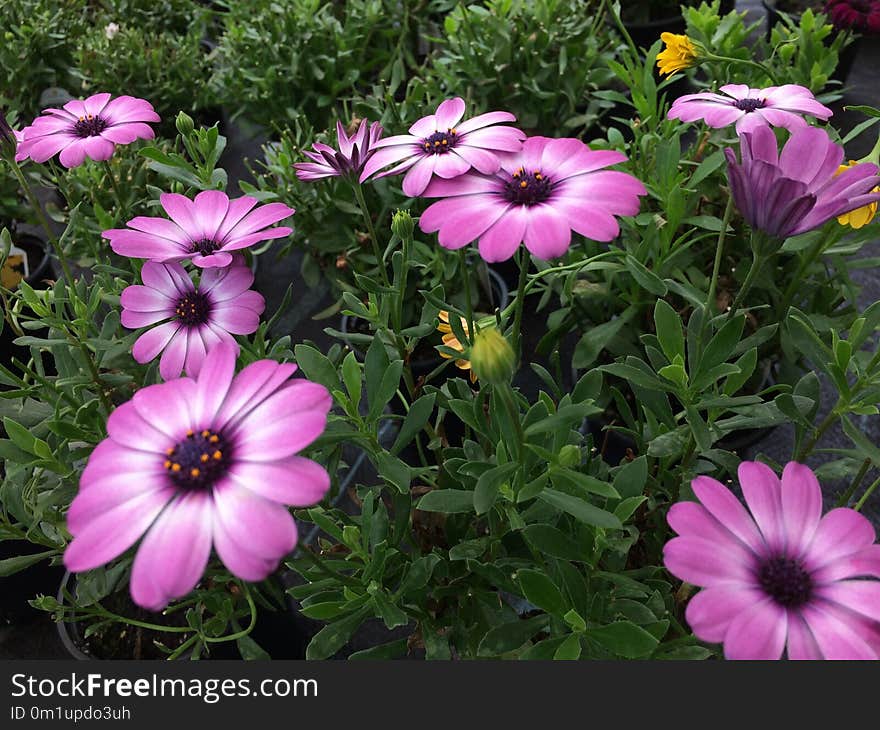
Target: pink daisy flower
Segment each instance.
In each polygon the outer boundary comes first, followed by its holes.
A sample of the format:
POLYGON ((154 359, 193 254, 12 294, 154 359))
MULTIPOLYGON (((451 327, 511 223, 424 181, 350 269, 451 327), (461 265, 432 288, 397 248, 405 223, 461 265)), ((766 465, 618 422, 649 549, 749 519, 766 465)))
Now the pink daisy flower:
POLYGON ((767 126, 760 126, 740 136, 741 162, 737 162, 734 150, 725 148, 731 192, 741 214, 751 227, 779 240, 815 229, 834 218, 880 200, 880 194, 870 192, 880 183, 877 166, 872 163, 859 163, 837 174, 845 155, 843 148, 833 142, 824 130, 812 126, 794 130, 779 153, 775 133, 767 126))
POLYGON ((66 568, 76 572, 94 569, 118 557, 142 537, 132 568, 130 590, 135 603, 151 610, 162 610, 169 602, 190 592, 202 577, 213 548, 231 573, 248 582, 263 580, 297 544, 297 528, 287 506, 310 506, 321 500, 331 484, 325 468, 297 454, 323 433, 332 400, 325 387, 304 379, 289 380, 297 365, 261 360, 249 365, 235 376, 235 348, 221 343, 210 352, 197 379, 183 378, 144 388, 110 414, 107 425, 108 437, 96 446, 80 479, 80 488, 67 514, 67 528, 74 537, 64 554, 66 568))
POLYGON ((149 362, 162 353, 159 368, 160 375, 166 381, 180 376, 182 371, 193 377, 198 375, 208 353, 219 343, 227 342, 239 350, 232 334, 245 335, 255 332, 266 303, 262 295, 250 289, 255 277, 241 256, 236 256, 229 267, 204 269, 197 287, 180 263, 162 264, 147 261, 142 268, 141 275, 144 285, 129 285, 121 294, 122 313, 121 321, 124 326, 134 329, 164 322, 141 335, 133 345, 132 356, 140 363, 149 362))
POLYGON ((28 127, 23 130, 24 138, 20 152, 38 163, 44 162, 60 152, 59 161, 67 168, 79 166, 88 158, 98 161, 108 160, 112 155, 116 144, 128 144, 137 139, 154 139, 154 132, 147 122, 157 122, 161 120, 148 101, 128 96, 111 97, 110 93, 98 93, 84 100, 71 100, 62 109, 48 108, 28 127))
POLYGON ((478 238, 480 256, 488 262, 504 261, 512 256, 522 241, 532 254, 544 260, 563 255, 570 245, 572 231, 597 241, 610 241, 618 235, 620 228, 614 216, 637 214, 639 207, 638 196, 646 194, 645 186, 634 177, 623 172, 601 169, 625 160, 626 156, 616 151, 594 151, 578 139, 531 137, 525 141, 521 152, 503 156, 501 169, 495 174, 485 175, 473 172, 453 180, 433 180, 424 192, 424 197, 443 197, 425 211, 418 222, 423 232, 439 231, 439 244, 450 249, 458 249, 478 238))
POLYGON ((258 200, 247 195, 232 200, 222 191, 210 190, 201 192, 192 200, 180 194, 164 193, 160 196, 160 203, 171 219, 140 216, 128 221, 128 228, 105 230, 102 235, 110 241, 113 251, 123 256, 148 259, 160 263, 177 262, 189 259, 198 267, 223 267, 231 264, 233 252, 265 240, 281 238, 293 232, 290 227, 267 227, 292 215, 296 211, 282 203, 272 203, 256 207, 258 200))
POLYGON ((411 126, 408 135, 397 135, 380 140, 375 146, 376 151, 366 165, 360 177, 361 183, 384 167, 394 164, 393 168, 376 176, 380 177, 406 172, 402 186, 405 194, 413 198, 421 195, 434 175, 443 179, 451 179, 464 174, 473 168, 486 175, 497 172, 501 164, 497 153, 514 152, 521 149, 525 134, 515 128, 497 125, 501 123, 515 121, 515 116, 507 112, 497 111, 484 114, 462 122, 465 106, 463 99, 457 97, 442 102, 434 114, 424 117, 411 126))
POLYGON ((719 481, 701 475, 691 483, 699 502, 675 503, 668 513, 669 524, 679 535, 664 545, 664 563, 672 574, 687 582, 704 588, 687 605, 686 619, 697 637, 707 642, 723 643, 725 656, 730 659, 779 659, 784 650, 789 659, 877 659, 880 654, 880 562, 880 545, 875 545, 875 532, 868 519, 852 509, 833 509, 822 517, 822 493, 817 479, 808 467, 792 461, 785 467, 781 481, 768 466, 757 462, 741 462, 739 480, 749 511, 719 481))
POLYGON ((384 131, 378 122, 368 123, 364 119, 355 134, 349 137, 341 123, 337 120, 337 129, 338 151, 328 145, 317 142, 313 145, 314 151, 302 151, 312 162, 294 164, 297 176, 301 180, 308 181, 337 176, 350 176, 357 178, 363 170, 366 163, 374 153, 376 144, 384 131))
POLYGON ((668 114, 668 118, 688 122, 703 120, 711 128, 722 128, 735 123, 737 132, 750 131, 759 125, 781 127, 792 131, 808 126, 802 115, 808 114, 824 121, 832 115, 832 111, 817 101, 808 88, 792 84, 761 89, 754 89, 742 84, 731 84, 720 87, 719 93, 703 92, 682 96, 675 100, 668 114))

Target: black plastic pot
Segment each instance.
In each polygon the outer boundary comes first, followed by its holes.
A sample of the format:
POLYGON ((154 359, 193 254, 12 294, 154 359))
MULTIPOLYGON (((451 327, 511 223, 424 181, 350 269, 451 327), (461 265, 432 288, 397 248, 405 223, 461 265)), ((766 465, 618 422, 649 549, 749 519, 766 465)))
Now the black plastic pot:
MULTIPOLYGON (((644 22, 635 22, 624 20, 624 26, 637 46, 648 48, 661 37, 662 33, 667 32, 678 34, 684 34, 687 26, 680 10, 668 16, 655 19, 644 22)), ((735 9, 735 0, 722 0, 719 13, 723 16, 735 9)))

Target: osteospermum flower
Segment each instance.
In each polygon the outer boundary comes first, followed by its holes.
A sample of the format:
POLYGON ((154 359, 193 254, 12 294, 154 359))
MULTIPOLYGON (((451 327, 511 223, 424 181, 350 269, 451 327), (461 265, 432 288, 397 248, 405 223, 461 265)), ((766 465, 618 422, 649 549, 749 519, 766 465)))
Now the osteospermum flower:
POLYGON ((289 380, 297 365, 265 360, 254 362, 235 375, 235 349, 224 343, 211 350, 197 379, 183 378, 144 388, 110 414, 107 425, 108 437, 95 448, 80 479, 80 488, 67 514, 67 528, 74 537, 63 556, 66 567, 75 573, 96 568, 120 556, 142 537, 132 568, 130 590, 136 604, 155 611, 193 590, 203 574, 213 547, 228 570, 245 581, 262 581, 297 544, 297 527, 286 505, 309 506, 321 500, 331 484, 324 467, 296 454, 314 441, 324 430, 331 401, 327 388, 304 379, 289 380))
POLYGON ((844 155, 843 148, 833 142, 823 129, 806 127, 793 131, 779 154, 775 135, 768 126, 760 126, 740 135, 741 162, 737 162, 733 149, 725 149, 731 191, 738 208, 750 226, 780 240, 817 228, 831 219, 880 200, 880 194, 870 192, 880 183, 877 166, 871 163, 859 163, 837 174, 844 155))
POLYGON ((480 256, 489 263, 510 259, 522 241, 537 258, 549 259, 562 255, 569 248, 572 230, 593 240, 610 241, 620 233, 615 215, 634 215, 639 209, 638 196, 646 194, 645 186, 634 177, 623 172, 601 169, 625 160, 626 156, 616 151, 594 151, 578 139, 531 137, 524 144, 521 152, 503 156, 501 169, 493 175, 483 175, 473 171, 454 180, 434 179, 424 192, 425 197, 443 197, 425 210, 418 223, 424 232, 439 231, 439 244, 450 249, 458 249, 478 238, 480 256))
POLYGON ((157 122, 161 120, 148 101, 129 96, 112 97, 110 93, 98 93, 84 100, 71 100, 62 109, 48 108, 28 127, 24 129, 24 138, 19 151, 36 162, 41 163, 60 153, 59 159, 62 165, 69 168, 79 166, 88 158, 99 162, 111 158, 117 144, 128 144, 137 139, 154 139, 154 132, 147 122, 157 122))
POLYGON ((847 29, 862 33, 880 33, 880 0, 828 0, 823 11, 828 15, 836 28, 847 29))
POLYGON ((818 102, 808 88, 792 84, 761 89, 754 89, 742 84, 729 84, 719 88, 720 93, 704 92, 686 95, 676 99, 668 113, 669 118, 688 122, 703 120, 711 128, 721 128, 735 123, 737 132, 747 131, 761 125, 767 125, 787 128, 791 131, 808 125, 802 115, 808 114, 825 121, 832 115, 832 111, 818 102))
POLYGON ((160 263, 177 262, 189 259, 198 267, 228 266, 232 262, 234 252, 265 240, 280 238, 290 234, 293 229, 283 226, 268 228, 296 212, 283 203, 272 203, 256 207, 258 199, 248 196, 231 199, 221 191, 211 190, 201 192, 192 200, 180 194, 164 193, 160 196, 160 203, 171 219, 139 216, 127 222, 128 228, 106 230, 102 235, 110 241, 113 251, 120 255, 151 260, 160 263))
POLYGON ((160 264, 146 261, 141 270, 143 285, 128 286, 121 294, 121 323, 128 328, 148 327, 163 322, 140 336, 133 346, 132 355, 139 363, 147 363, 162 353, 159 368, 160 375, 166 380, 178 377, 184 369, 189 377, 198 375, 208 353, 221 342, 230 343, 238 353, 238 346, 232 335, 245 335, 256 331, 266 303, 262 295, 250 289, 255 277, 241 256, 236 256, 229 267, 204 269, 197 287, 180 263, 160 264))
POLYGON ((337 176, 350 176, 357 178, 363 171, 365 164, 374 153, 376 144, 384 130, 378 122, 369 123, 364 119, 360 124, 356 133, 349 137, 341 123, 337 120, 337 129, 338 151, 323 143, 314 143, 312 151, 304 150, 303 154, 313 161, 309 163, 294 163, 298 179, 308 181, 337 176))
MULTIPOLYGON (((437 330, 442 333, 442 341, 443 345, 464 355, 465 348, 453 332, 449 320, 449 311, 441 310, 438 315, 440 322, 438 325, 437 330)), ((468 372, 470 381, 474 384, 477 380, 477 376, 471 367, 470 361, 463 357, 455 359, 455 366, 460 369, 468 372)), ((469 336, 469 326, 466 318, 462 317, 460 319, 464 333, 469 336)), ((451 359, 454 357, 446 352, 440 351, 441 358, 451 359)))
MULTIPOLYGON (((877 200, 867 205, 839 216, 837 219, 841 225, 848 225, 854 229, 859 229, 871 222, 877 213, 878 205, 877 200)), ((850 161, 839 166, 837 174, 839 174, 859 163, 854 161, 850 161)), ((880 193, 880 187, 874 187, 871 192, 874 193, 880 193)))
POLYGON ((516 128, 501 126, 501 122, 515 122, 514 115, 501 111, 490 112, 461 122, 466 104, 460 97, 441 102, 434 114, 424 117, 411 126, 408 135, 397 135, 380 140, 375 146, 376 151, 366 165, 360 178, 362 182, 381 169, 393 164, 393 168, 378 175, 378 177, 406 172, 402 186, 405 194, 414 197, 421 195, 434 175, 447 180, 462 175, 473 168, 482 173, 489 174, 496 172, 501 164, 497 153, 520 151, 525 134, 516 128))
POLYGON ((833 509, 822 517, 822 493, 817 479, 810 468, 792 461, 785 467, 781 481, 768 466, 757 462, 741 462, 738 478, 749 510, 722 484, 702 475, 691 483, 699 502, 680 502, 671 507, 667 521, 679 535, 664 546, 664 565, 678 578, 704 588, 688 604, 685 617, 697 637, 707 642, 723 643, 725 656, 731 659, 779 659, 785 649, 789 659, 877 659, 880 648, 880 582, 880 545, 874 545, 875 533, 869 521, 853 509, 833 509))
POLYGON ((661 39, 666 46, 657 56, 656 63, 661 74, 670 74, 693 67, 699 59, 699 49, 689 36, 665 32, 661 34, 661 39))

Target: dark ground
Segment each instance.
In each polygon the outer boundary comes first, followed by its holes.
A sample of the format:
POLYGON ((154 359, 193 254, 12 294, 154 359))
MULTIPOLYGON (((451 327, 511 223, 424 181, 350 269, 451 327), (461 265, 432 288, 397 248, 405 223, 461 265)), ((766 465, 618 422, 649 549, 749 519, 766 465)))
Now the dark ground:
MULTIPOLYGON (((289 283, 293 282, 294 299, 291 307, 277 325, 277 333, 292 333, 296 342, 306 340, 329 344, 331 340, 322 330, 333 321, 315 321, 310 317, 332 303, 327 289, 308 289, 299 278, 300 258, 297 252, 276 262, 267 255, 262 256, 257 276, 257 288, 267 297, 267 312, 274 312, 289 283)), ((45 614, 27 610, 12 623, 0 624, 0 658, 69 658, 58 639, 55 626, 45 614)), ((880 43, 863 42, 848 80, 844 98, 834 106, 833 124, 840 129, 847 130, 864 118, 860 114, 843 112, 842 106, 864 104, 880 107, 880 88, 877 83, 877 70, 880 65, 880 43)), ((247 175, 241 161, 242 157, 259 157, 259 140, 247 139, 231 131, 224 162, 231 181, 247 175)), ((793 435, 790 427, 780 427, 749 451, 750 459, 762 453, 782 464, 790 458, 793 435)), ((880 299, 880 281, 873 271, 860 271, 853 275, 863 287, 859 302, 861 308, 880 299)), ((55 594, 61 573, 46 573, 22 579, 33 583, 32 595, 38 591, 55 594)), ((874 144, 870 132, 850 145, 847 151, 848 159, 857 159, 867 153, 874 144)), ((839 429, 831 430, 819 444, 822 449, 846 448, 849 444, 839 429)), ((859 424, 865 434, 874 442, 880 441, 880 417, 864 417, 859 424)), ((749 11, 758 20, 764 15, 760 0, 739 0, 738 7, 749 11)), ((880 493, 863 510, 876 524, 880 524, 880 493)), ((823 408, 818 418, 822 418, 833 404, 834 391, 826 386, 823 391, 823 408)), ((830 506, 836 499, 840 485, 827 485, 826 500, 830 506)), ((536 345, 538 332, 525 332, 524 351, 536 345)), ((865 246, 864 256, 880 255, 880 241, 865 246)), ((814 467, 834 456, 819 454, 809 460, 814 467)), ((12 588, 13 579, 3 579, 4 593, 12 588)), ((874 478, 877 474, 870 474, 866 480, 874 478)))

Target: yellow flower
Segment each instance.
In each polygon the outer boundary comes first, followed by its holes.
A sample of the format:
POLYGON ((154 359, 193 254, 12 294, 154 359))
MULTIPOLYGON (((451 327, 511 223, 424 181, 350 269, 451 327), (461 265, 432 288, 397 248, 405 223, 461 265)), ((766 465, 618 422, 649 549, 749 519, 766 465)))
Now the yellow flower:
POLYGON ((693 41, 687 36, 664 32, 661 36, 661 40, 666 44, 666 48, 657 55, 656 63, 661 74, 671 74, 695 66, 699 56, 699 52, 693 41))
MULTIPOLYGON (((436 329, 443 333, 442 341, 445 346, 458 352, 463 353, 465 348, 452 331, 451 325, 449 323, 449 313, 442 309, 439 314, 440 323, 436 329)), ((469 371, 470 382, 475 383, 477 380, 476 375, 472 369, 470 361, 464 358, 458 358, 455 362, 456 367, 460 369, 469 371)), ((466 335, 470 335, 468 323, 466 319, 462 317, 461 320, 462 329, 466 335)), ((440 353, 443 358, 451 359, 453 356, 441 351, 440 353)))
MULTIPOLYGON (((837 218, 839 225, 848 225, 855 229, 859 229, 872 221, 876 214, 878 209, 878 204, 876 201, 839 216, 837 218)), ((859 163, 855 161, 849 161, 848 163, 840 165, 836 174, 840 174, 846 170, 859 163)), ((873 193, 880 193, 880 185, 872 190, 873 193)))

